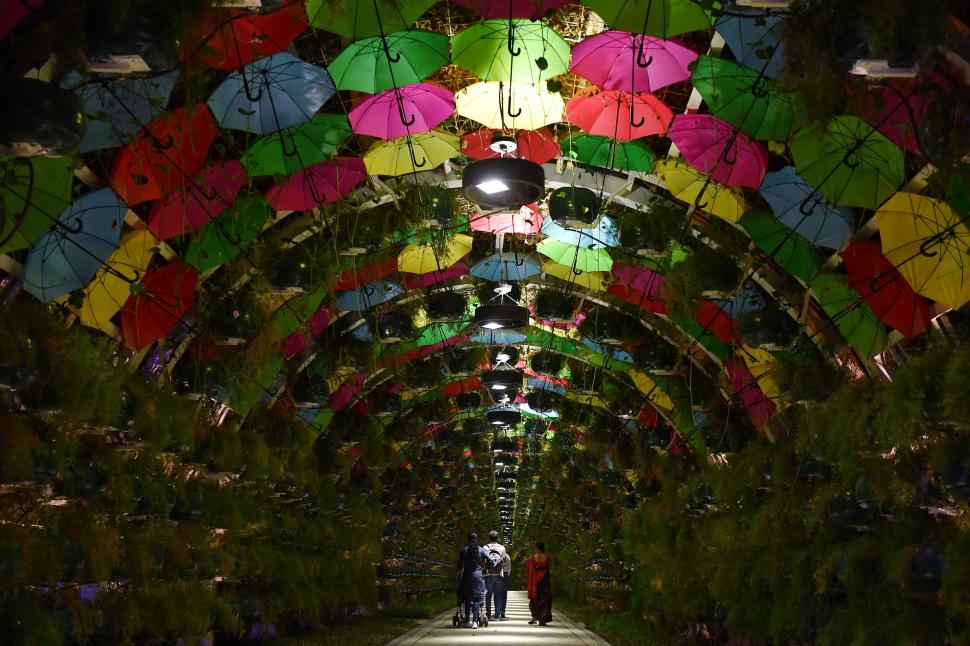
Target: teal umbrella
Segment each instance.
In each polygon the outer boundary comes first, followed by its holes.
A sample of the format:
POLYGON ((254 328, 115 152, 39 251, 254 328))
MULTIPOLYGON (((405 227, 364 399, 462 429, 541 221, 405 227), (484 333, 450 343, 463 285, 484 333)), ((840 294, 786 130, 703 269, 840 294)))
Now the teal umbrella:
POLYGON ((640 140, 618 141, 609 137, 585 134, 579 134, 562 141, 562 151, 564 156, 590 166, 628 172, 649 172, 654 168, 654 154, 647 144, 640 140))
POLYGON ((419 83, 449 63, 449 41, 447 35, 424 30, 410 30, 359 40, 348 45, 328 66, 328 70, 338 90, 352 90, 374 94, 396 87, 410 84, 419 83))
POLYGON ((489 81, 518 82, 532 85, 567 72, 570 55, 570 46, 558 33, 540 21, 534 22, 522 19, 507 20, 484 20, 463 30, 452 37, 452 62, 472 72, 484 80, 489 81))

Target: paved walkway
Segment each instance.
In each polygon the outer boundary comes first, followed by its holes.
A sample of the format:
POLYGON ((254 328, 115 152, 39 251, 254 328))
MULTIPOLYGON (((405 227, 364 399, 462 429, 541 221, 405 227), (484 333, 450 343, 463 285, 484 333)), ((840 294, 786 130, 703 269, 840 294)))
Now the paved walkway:
POLYGON ((525 591, 509 591, 507 606, 507 621, 491 621, 486 629, 455 628, 452 624, 453 608, 428 621, 404 635, 390 642, 385 646, 468 646, 501 645, 510 646, 609 646, 608 642, 556 611, 554 602, 553 622, 546 626, 528 625, 530 615, 525 591))

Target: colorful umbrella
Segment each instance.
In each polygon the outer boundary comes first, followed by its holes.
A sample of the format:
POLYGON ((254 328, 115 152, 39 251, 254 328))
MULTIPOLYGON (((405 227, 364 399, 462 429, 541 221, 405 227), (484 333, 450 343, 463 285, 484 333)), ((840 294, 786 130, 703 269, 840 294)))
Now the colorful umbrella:
POLYGON ((238 13, 227 20, 224 13, 217 14, 213 20, 204 25, 197 39, 186 39, 183 48, 183 58, 191 58, 197 51, 200 55, 197 64, 207 67, 224 70, 234 70, 254 61, 280 52, 287 48, 293 40, 307 29, 308 21, 300 1, 289 1, 275 11, 254 14, 238 13))
POLYGON ((110 320, 121 308, 130 294, 132 286, 141 279, 158 247, 158 242, 147 229, 137 229, 122 236, 120 246, 111 253, 106 262, 98 271, 95 277, 83 290, 84 296, 80 310, 80 320, 83 325, 97 329, 105 330, 111 327, 110 320))
POLYGON ((424 274, 434 271, 446 270, 459 261, 471 251, 473 240, 470 236, 463 234, 456 234, 441 250, 433 245, 427 245, 417 246, 409 243, 398 257, 398 267, 401 272, 416 274, 424 274))
POLYGON ((265 134, 308 121, 335 92, 335 87, 325 69, 307 63, 286 51, 248 64, 240 71, 230 74, 216 89, 207 102, 222 127, 260 134, 265 134))
POLYGON ((850 286, 859 293, 879 319, 894 328, 908 338, 924 332, 931 316, 929 306, 925 298, 915 293, 903 277, 883 254, 877 241, 857 240, 850 243, 840 254, 846 268, 850 286))
POLYGON ((724 363, 725 370, 731 379, 733 389, 747 411, 753 422, 759 426, 763 426, 776 412, 776 404, 766 396, 759 386, 759 382, 740 359, 732 357, 724 363))
POLYGON ((442 271, 433 271, 416 276, 405 276, 403 280, 404 285, 407 290, 421 289, 467 275, 470 269, 463 263, 458 263, 442 271))
POLYGON ((316 208, 323 204, 335 202, 347 196, 355 187, 366 179, 367 173, 361 158, 338 157, 311 166, 298 172, 282 184, 276 186, 267 193, 267 200, 276 211, 292 210, 303 211, 316 208))
POLYGON ((328 159, 352 132, 346 115, 322 113, 314 115, 309 121, 264 136, 256 140, 240 160, 251 176, 280 175, 290 175, 304 168, 328 159))
POLYGON ((181 187, 203 168, 205 159, 218 131, 218 127, 206 106, 196 104, 173 110, 154 119, 140 132, 133 141, 120 150, 112 167, 109 179, 117 194, 130 206, 165 196, 181 187))
POLYGON ((357 289, 339 294, 335 302, 336 311, 349 311, 360 312, 388 301, 404 293, 404 289, 400 284, 390 281, 380 281, 365 285, 357 289))
POLYGON ((530 84, 494 82, 481 82, 470 85, 455 94, 456 112, 460 115, 480 123, 489 128, 502 130, 519 129, 533 130, 561 121, 565 104, 559 93, 554 93, 530 84))
MULTIPOLYGON (((396 257, 392 256, 360 267, 355 266, 344 270, 338 275, 336 280, 329 285, 330 289, 338 291, 346 291, 357 288, 363 284, 374 282, 389 276, 398 270, 396 257)), ((357 257, 352 257, 356 261, 357 257)))
POLYGON ((695 204, 699 208, 731 222, 737 222, 748 207, 743 195, 739 189, 726 187, 715 182, 708 176, 675 159, 668 159, 657 163, 654 171, 657 176, 674 197, 684 202, 695 204))
POLYGON ((832 118, 822 134, 806 128, 796 134, 789 144, 798 173, 835 205, 875 209, 891 195, 904 181, 904 156, 901 150, 884 136, 855 116, 840 116, 832 118))
POLYGON ((663 298, 663 283, 664 279, 662 275, 644 266, 628 265, 619 263, 615 263, 611 271, 617 282, 645 295, 649 299, 663 298))
POLYGON ((110 188, 106 188, 84 195, 64 210, 49 229, 39 237, 28 253, 22 276, 24 290, 45 302, 82 287, 92 280, 105 261, 117 246, 127 208, 110 188))
POLYGON ((613 261, 608 252, 604 248, 593 249, 586 247, 578 247, 553 239, 547 239, 536 246, 536 251, 549 258, 556 263, 577 269, 583 272, 607 272, 611 269, 613 261))
POLYGON ((844 207, 833 207, 809 184, 798 175, 793 167, 788 166, 779 171, 767 174, 759 190, 779 221, 799 234, 814 245, 839 250, 847 244, 852 233, 854 217, 851 209, 844 207))
POLYGON ((589 134, 606 136, 621 141, 627 141, 653 135, 665 134, 674 115, 665 103, 651 94, 614 91, 597 91, 593 89, 574 96, 566 105, 566 117, 569 122, 577 125, 589 134))
POLYGON ((887 343, 885 331, 876 316, 860 296, 839 276, 828 274, 820 274, 811 281, 811 287, 823 309, 832 319, 848 343, 864 357, 870 358, 884 349, 887 343))
POLYGON ((550 11, 569 2, 571 0, 514 0, 510 3, 506 0, 456 0, 457 3, 466 7, 486 18, 492 19, 505 18, 527 18, 531 20, 538 20, 550 11))
MULTIPOLYGON (((862 92, 848 84, 850 99, 855 99, 854 92, 865 93, 861 101, 862 105, 858 107, 859 116, 902 149, 911 154, 922 154, 918 135, 927 106, 926 98, 917 93, 917 83, 922 83, 920 79, 886 79, 880 84, 866 83, 862 92)), ((940 86, 947 87, 944 81, 940 86)), ((932 71, 929 76, 936 77, 932 71)))
POLYGON ((654 164, 654 153, 644 141, 617 141, 609 137, 584 134, 578 134, 570 137, 562 142, 562 156, 590 166, 628 172, 650 172, 654 164))
POLYGON ((167 335, 191 308, 195 301, 198 274, 194 269, 183 262, 175 262, 146 272, 139 283, 131 286, 131 294, 125 302, 121 311, 121 326, 123 338, 130 348, 138 350, 167 335))
POLYGON ((760 210, 747 212, 740 220, 740 224, 760 249, 790 274, 806 282, 810 281, 820 268, 817 254, 811 245, 797 233, 782 224, 768 213, 760 210))
POLYGON ((472 217, 470 221, 470 226, 473 231, 486 231, 491 233, 516 234, 538 233, 544 221, 543 217, 539 211, 537 205, 534 203, 523 207, 517 212, 490 214, 486 215, 478 214, 472 217))
POLYGON ((459 139, 454 135, 440 130, 391 140, 375 142, 363 157, 368 174, 379 175, 400 176, 409 173, 432 169, 459 154, 459 139))
POLYGON ((148 228, 160 241, 192 231, 198 231, 209 221, 229 207, 248 180, 245 170, 237 160, 220 162, 204 170, 183 188, 161 199, 153 205, 148 217, 148 228))
POLYGON ((711 25, 710 17, 695 1, 687 0, 583 0, 583 4, 595 11, 610 28, 644 33, 665 38, 683 33, 709 29, 711 25))
POLYGON ((680 114, 674 118, 667 135, 680 151, 687 162, 702 172, 710 174, 713 180, 727 186, 758 188, 767 172, 768 153, 763 144, 751 140, 733 126, 711 115, 693 114, 680 114))
POLYGON ((590 228, 580 228, 564 227, 550 218, 543 219, 541 231, 550 239, 574 246, 590 249, 601 249, 619 246, 619 232, 613 220, 608 216, 604 215, 599 217, 595 226, 590 228))
POLYGON ((197 238, 190 243, 184 255, 185 260, 201 273, 219 266, 234 258, 257 238, 272 215, 272 209, 260 196, 250 195, 237 201, 233 205, 203 227, 197 238))
POLYGON ((50 158, 38 156, 29 158, 0 157, 0 254, 30 247, 71 203, 73 180, 73 159, 69 157, 50 158))
POLYGON ((601 89, 636 92, 654 92, 661 88, 683 81, 690 77, 688 65, 698 58, 698 54, 676 42, 624 31, 609 30, 584 39, 573 47, 570 71, 585 78, 601 89))
POLYGON ((522 281, 537 275, 541 272, 539 266, 530 256, 511 252, 495 253, 471 267, 469 273, 473 276, 485 280, 494 282, 505 281, 522 281))
POLYGON ((958 309, 970 300, 970 230, 960 217, 943 201, 913 193, 898 192, 884 203, 876 213, 883 253, 918 294, 932 298, 948 308, 958 309))
POLYGON ((4 2, 0 7, 0 40, 4 39, 9 33, 28 17, 39 12, 43 9, 46 0, 31 0, 21 1, 19 0, 15 2, 4 2))
POLYGON ((388 33, 406 30, 434 4, 436 0, 306 0, 306 11, 312 26, 341 35, 353 41, 388 33))
POLYGON ((753 139, 761 140, 788 141, 804 118, 805 106, 798 95, 780 90, 770 78, 746 67, 742 67, 726 59, 701 55, 694 64, 691 82, 703 98, 711 112, 719 118, 739 128, 753 139))
POLYGON ((534 85, 567 72, 570 55, 570 47, 558 33, 543 22, 518 19, 486 20, 476 23, 457 33, 451 39, 452 63, 468 70, 484 80, 520 83, 534 85))
POLYGON ((482 128, 461 136, 462 154, 475 160, 482 160, 505 156, 530 160, 540 165, 560 155, 560 149, 553 133, 546 128, 540 128, 536 130, 517 130, 510 134, 496 132, 488 128, 482 128))
POLYGON ((732 11, 718 18, 715 24, 715 29, 722 37, 737 61, 743 66, 765 74, 771 78, 776 78, 780 72, 785 59, 780 37, 785 21, 785 14, 771 14, 762 10, 739 7, 732 7, 732 11))
POLYGON ((338 90, 352 90, 373 94, 393 88, 421 82, 449 63, 449 40, 446 35, 426 30, 407 30, 370 38, 366 38, 350 44, 328 65, 328 70, 338 90))
POLYGON ((418 83, 391 89, 367 98, 355 107, 348 115, 353 131, 358 134, 389 139, 430 131, 454 113, 455 104, 452 92, 438 85, 429 83, 418 83))

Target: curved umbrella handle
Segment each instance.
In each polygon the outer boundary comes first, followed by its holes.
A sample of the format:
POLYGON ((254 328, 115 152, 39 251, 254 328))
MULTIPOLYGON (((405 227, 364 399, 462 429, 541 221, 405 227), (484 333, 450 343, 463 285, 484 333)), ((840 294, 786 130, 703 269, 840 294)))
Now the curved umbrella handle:
POLYGON ((216 200, 219 196, 218 191, 214 188, 210 187, 206 189, 198 185, 194 187, 199 194, 206 200, 211 201, 216 200))
POLYGON ((408 149, 409 147, 409 152, 412 163, 415 168, 419 168, 423 167, 427 165, 427 159, 423 158, 419 163, 417 159, 413 147, 409 142, 408 149))
POLYGON ((369 285, 364 285, 361 289, 367 297, 368 296, 373 296, 375 292, 376 291, 374 287, 368 284, 369 285))
POLYGON ((767 79, 760 76, 755 82, 750 89, 752 95, 757 98, 765 98, 769 92, 767 79))
POLYGON ((939 245, 942 241, 940 234, 938 234, 925 240, 921 244, 919 250, 919 254, 926 257, 933 257, 938 255, 939 251, 930 251, 929 247, 939 245))
POLYGON ((636 128, 642 126, 645 122, 645 117, 641 116, 638 121, 635 118, 635 110, 632 104, 632 100, 631 99, 630 114, 630 118, 629 122, 632 127, 636 128))
POLYGON ((731 165, 736 164, 738 158, 737 155, 737 149, 733 146, 726 146, 721 158, 726 164, 731 165))
POLYGON ((287 157, 295 157, 298 153, 298 149, 295 141, 295 137, 290 132, 288 137, 284 136, 283 131, 279 129, 280 137, 280 145, 282 154, 287 157), (292 149, 288 148, 286 143, 287 137, 292 145, 292 149))
POLYGON ((315 184, 312 180, 308 178, 307 182, 307 186, 313 200, 319 205, 326 203, 327 199, 326 193, 318 193, 315 184))
POLYGON ((807 216, 811 215, 822 199, 816 196, 817 189, 807 195, 805 199, 803 199, 799 205, 799 210, 803 216, 807 216))
POLYGON ((259 101, 263 95, 264 90, 263 86, 258 88, 258 92, 254 95, 251 87, 246 77, 245 71, 241 71, 240 73, 246 98, 251 103, 259 101))
POLYGON ((381 29, 381 41, 383 50, 387 59, 389 63, 396 63, 400 61, 401 57, 400 52, 392 54, 389 47, 386 36, 381 29))
POLYGON ((153 135, 151 137, 154 145, 157 149, 162 150, 166 150, 171 149, 174 145, 174 137, 169 133, 164 140, 160 139, 153 135))
POLYGON ((512 24, 510 19, 507 43, 507 49, 510 54, 515 57, 521 54, 521 48, 515 46, 514 26, 512 24))
POLYGON ((515 118, 522 114, 522 109, 520 108, 516 111, 513 112, 512 93, 510 90, 507 100, 507 113, 510 117, 515 118))
POLYGON ((858 158, 853 160, 852 157, 863 147, 863 141, 859 140, 851 147, 847 150, 842 159, 842 163, 846 165, 848 168, 853 169, 859 166, 861 162, 858 158))
POLYGON ((575 276, 579 276, 583 274, 583 271, 579 269, 576 267, 571 267, 572 271, 575 276))
POLYGON ((644 61, 644 44, 645 36, 641 36, 636 57, 636 63, 637 67, 643 68, 647 68, 652 64, 653 60, 653 56, 651 55, 644 61))
POLYGON ((58 221, 53 222, 55 226, 63 230, 66 234, 76 235, 81 233, 84 227, 83 221, 79 218, 75 218, 75 227, 58 221))
POLYGON ((870 294, 874 294, 883 288, 888 286, 890 282, 892 282, 893 278, 892 274, 887 272, 878 274, 871 279, 869 283, 870 294), (884 283, 886 284, 877 286, 879 282, 883 279, 888 277, 890 280, 884 283))
POLYGON ((141 272, 137 269, 133 268, 134 276, 133 278, 125 275, 115 268, 105 265, 106 272, 110 273, 125 282, 132 285, 138 283, 141 278, 141 272))
POLYGON ((399 118, 404 126, 409 126, 414 124, 416 120, 416 115, 413 114, 409 116, 406 115, 403 103, 398 89, 395 89, 395 97, 399 114, 399 118))

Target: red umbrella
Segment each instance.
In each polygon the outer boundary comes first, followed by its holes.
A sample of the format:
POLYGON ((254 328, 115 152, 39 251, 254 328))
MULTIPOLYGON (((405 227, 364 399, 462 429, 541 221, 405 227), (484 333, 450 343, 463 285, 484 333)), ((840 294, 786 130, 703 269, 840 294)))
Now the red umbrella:
POLYGON ((201 229, 206 223, 220 214, 230 206, 248 179, 246 171, 237 159, 218 163, 204 170, 182 189, 165 197, 154 204, 148 216, 148 229, 160 240, 165 240, 174 236, 201 229))
POLYGON ((643 292, 620 283, 614 283, 608 287, 607 292, 637 306, 643 310, 655 313, 667 315, 669 312, 668 308, 662 297, 653 297, 643 292))
POLYGON ((133 205, 165 196, 185 185, 203 168, 205 159, 218 131, 218 127, 207 106, 202 103, 173 110, 150 121, 133 141, 120 150, 110 171, 110 181, 117 194, 129 205, 133 205))
POLYGON ((561 149, 552 132, 545 127, 534 130, 518 130, 511 134, 495 131, 488 128, 483 128, 466 134, 461 137, 461 148, 464 155, 473 159, 481 160, 499 157, 504 155, 528 160, 539 164, 544 163, 560 155, 561 149), (516 147, 511 150, 511 143, 516 147))
POLYGON ((254 61, 280 52, 287 48, 294 39, 308 28, 307 17, 300 0, 287 3, 275 11, 259 14, 251 14, 241 10, 222 11, 214 13, 212 18, 204 23, 197 38, 187 38, 182 51, 182 59, 201 56, 198 64, 207 67, 226 70, 234 70, 254 61))
POLYGON ((198 272, 186 263, 179 261, 146 272, 143 276, 141 282, 133 286, 133 293, 126 301, 121 310, 121 327, 124 340, 133 349, 138 350, 167 335, 175 326, 185 313, 191 309, 195 301, 198 272))
POLYGON ((701 300, 696 307, 694 317, 695 321, 724 343, 738 346, 740 337, 736 330, 736 325, 731 316, 715 303, 705 300, 701 300))
POLYGON ((397 256, 392 256, 371 264, 342 271, 335 282, 330 288, 334 291, 349 291, 366 284, 376 282, 385 278, 397 271, 397 256))
POLYGON ((315 164, 299 171, 282 184, 276 186, 267 193, 267 201, 278 211, 294 210, 303 211, 312 209, 326 203, 333 203, 345 197, 360 183, 366 179, 367 173, 362 160, 358 158, 340 157, 315 164))
POLYGON ((664 102, 651 94, 614 91, 600 91, 592 86, 569 100, 565 106, 567 120, 591 134, 609 137, 621 141, 628 141, 648 136, 666 133, 673 116, 672 111, 664 102))
POLYGON ((439 271, 437 270, 423 274, 406 276, 403 281, 406 289, 410 290, 423 288, 463 276, 468 275, 469 269, 466 264, 459 262, 445 270, 439 271))
POLYGON ((617 283, 628 287, 633 290, 641 292, 651 299, 662 298, 664 276, 644 266, 632 265, 616 262, 611 269, 617 283))
POLYGON ((455 0, 458 4, 463 5, 487 19, 527 18, 533 20, 537 20, 545 15, 549 11, 565 4, 572 0, 513 0, 510 4, 509 0, 455 0))
POLYGON ((33 13, 38 13, 44 8, 45 0, 9 0, 5 2, 0 2, 0 39, 4 38, 26 18, 33 13))
POLYGON ((846 249, 840 254, 846 266, 850 286, 857 291, 880 320, 894 328, 908 338, 922 333, 930 319, 929 305, 926 299, 913 291, 909 284, 895 268, 891 262, 882 255, 880 244, 872 241, 857 240, 850 243, 846 249))
POLYGON ((446 384, 442 389, 442 397, 454 397, 464 393, 474 392, 481 388, 481 379, 473 376, 446 384))

